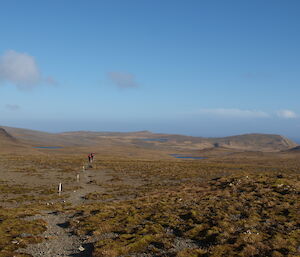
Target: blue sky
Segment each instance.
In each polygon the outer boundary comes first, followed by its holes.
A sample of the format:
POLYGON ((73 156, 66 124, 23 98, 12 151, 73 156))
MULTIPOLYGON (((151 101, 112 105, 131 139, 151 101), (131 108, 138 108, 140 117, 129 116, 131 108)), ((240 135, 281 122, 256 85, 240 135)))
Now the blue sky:
POLYGON ((2 0, 0 7, 0 124, 56 132, 73 130, 122 131, 150 130, 154 132, 177 133, 200 136, 222 136, 254 132, 282 134, 294 138, 300 137, 300 108, 299 104, 300 84, 299 72, 300 68, 300 15, 300 2, 296 0, 226 0, 188 1, 164 0, 110 0, 102 1, 64 0, 34 1, 2 0))

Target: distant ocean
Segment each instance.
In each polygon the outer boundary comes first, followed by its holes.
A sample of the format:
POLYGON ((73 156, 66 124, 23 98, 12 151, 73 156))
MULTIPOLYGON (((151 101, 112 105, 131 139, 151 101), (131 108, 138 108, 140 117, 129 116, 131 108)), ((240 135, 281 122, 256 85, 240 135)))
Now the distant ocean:
POLYGON ((295 143, 300 144, 300 138, 291 138, 291 141, 292 139, 295 143))
POLYGON ((37 146, 32 148, 48 149, 60 149, 64 147, 56 146, 37 146))

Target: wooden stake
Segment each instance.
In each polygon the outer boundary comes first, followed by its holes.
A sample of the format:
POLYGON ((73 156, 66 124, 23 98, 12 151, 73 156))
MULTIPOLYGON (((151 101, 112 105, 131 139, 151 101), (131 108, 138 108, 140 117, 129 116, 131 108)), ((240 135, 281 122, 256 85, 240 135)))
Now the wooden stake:
POLYGON ((59 183, 58 187, 58 191, 59 195, 61 194, 62 190, 62 183, 59 183))

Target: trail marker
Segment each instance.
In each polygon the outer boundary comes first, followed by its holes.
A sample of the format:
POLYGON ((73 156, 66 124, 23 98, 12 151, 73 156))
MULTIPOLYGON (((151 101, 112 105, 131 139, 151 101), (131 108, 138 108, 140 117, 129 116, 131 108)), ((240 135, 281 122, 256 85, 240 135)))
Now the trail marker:
POLYGON ((61 194, 62 190, 62 183, 59 183, 58 187, 58 191, 59 195, 61 194))

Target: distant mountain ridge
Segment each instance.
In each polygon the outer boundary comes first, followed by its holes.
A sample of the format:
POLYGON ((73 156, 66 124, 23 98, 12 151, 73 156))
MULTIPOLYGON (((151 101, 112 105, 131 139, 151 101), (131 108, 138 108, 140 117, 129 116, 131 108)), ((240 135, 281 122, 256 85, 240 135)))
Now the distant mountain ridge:
POLYGON ((74 147, 109 147, 120 146, 124 147, 128 146, 148 149, 181 150, 199 150, 216 148, 236 149, 246 151, 265 151, 267 152, 282 151, 294 148, 299 145, 287 138, 279 135, 265 134, 249 134, 217 138, 213 138, 195 137, 182 135, 166 134, 152 133, 148 131, 128 132, 99 132, 81 131, 57 133, 50 133, 32 130, 7 127, 2 127, 0 130, 0 143, 8 140, 17 142, 31 146, 51 146, 74 147))

